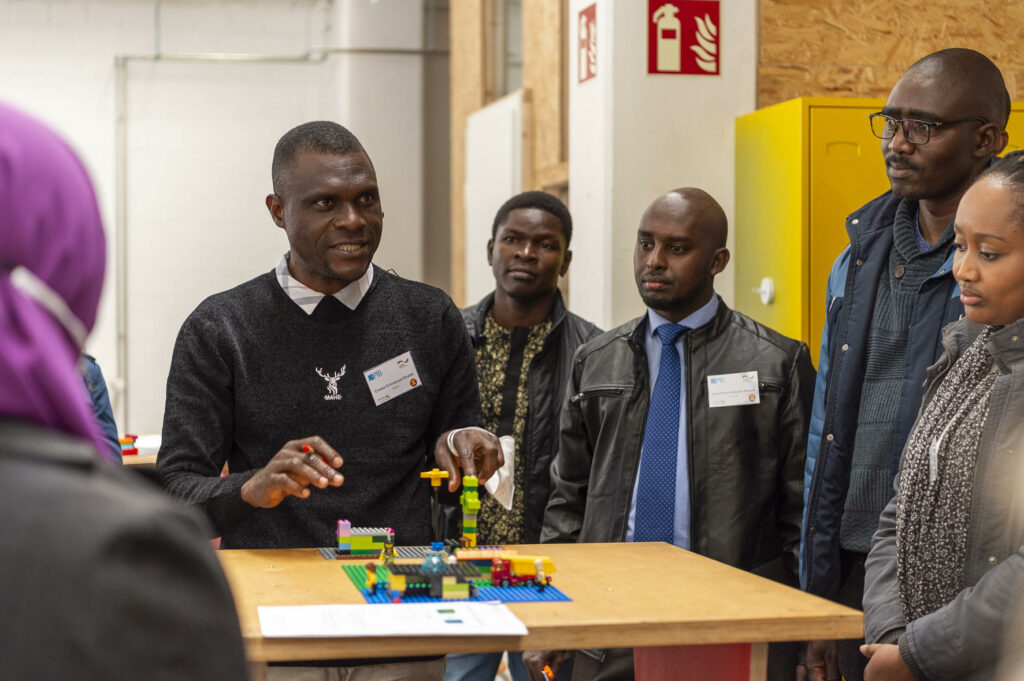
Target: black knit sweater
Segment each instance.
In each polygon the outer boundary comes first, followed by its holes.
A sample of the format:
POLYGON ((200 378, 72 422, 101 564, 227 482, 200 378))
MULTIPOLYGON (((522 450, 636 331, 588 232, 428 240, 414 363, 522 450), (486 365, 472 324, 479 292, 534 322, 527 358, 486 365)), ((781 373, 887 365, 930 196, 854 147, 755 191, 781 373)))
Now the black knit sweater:
POLYGON ((433 465, 433 447, 438 435, 451 428, 480 424, 480 406, 472 353, 461 316, 449 297, 436 288, 403 279, 377 268, 369 291, 354 312, 328 295, 309 316, 283 292, 272 272, 205 300, 183 324, 176 342, 168 381, 162 445, 156 466, 168 491, 205 510, 227 548, 277 548, 329 546, 338 518, 350 519, 354 526, 393 526, 399 544, 424 544, 430 540, 429 486, 418 475, 433 465), (344 485, 320 490, 312 486, 309 499, 288 497, 274 509, 254 509, 241 499, 240 487, 289 440, 319 434, 343 456, 344 485), (376 407, 362 372, 410 350, 422 384, 410 391, 376 407), (325 376, 341 373, 333 400, 325 376), (231 474, 219 478, 224 462, 231 474))

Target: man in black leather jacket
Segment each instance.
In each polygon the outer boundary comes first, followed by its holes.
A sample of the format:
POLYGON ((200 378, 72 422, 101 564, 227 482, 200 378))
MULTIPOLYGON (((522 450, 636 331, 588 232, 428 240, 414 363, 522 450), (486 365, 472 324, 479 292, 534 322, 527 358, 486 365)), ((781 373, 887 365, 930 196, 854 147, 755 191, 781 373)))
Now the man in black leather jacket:
MULTIPOLYGON (((806 345, 781 335, 728 308, 714 292, 713 281, 728 263, 726 215, 714 199, 699 189, 686 188, 661 196, 646 210, 639 227, 634 260, 636 281, 649 312, 583 345, 576 354, 562 415, 560 447, 551 471, 553 489, 544 520, 542 541, 615 542, 633 540, 637 482, 641 467, 652 382, 649 377, 659 366, 649 361, 656 326, 667 321, 681 323, 691 329, 674 342, 682 359, 681 417, 676 496, 676 518, 673 543, 725 563, 795 586, 802 505, 802 474, 814 373, 806 345), (756 373, 756 379, 741 392, 723 393, 719 387, 756 373)), ((575 679, 630 679, 633 675, 632 650, 581 651, 575 658, 575 679)), ((789 645, 784 656, 773 650, 769 678, 793 677, 795 647, 789 645)), ((558 663, 559 653, 525 653, 529 667, 558 663)))
MULTIPOLYGON (((479 545, 537 543, 550 491, 549 469, 558 445, 558 427, 565 386, 569 378, 573 354, 580 345, 601 333, 599 328, 566 310, 558 288, 559 277, 565 274, 571 260, 572 219, 568 209, 556 196, 533 190, 511 197, 496 213, 486 255, 495 277, 495 290, 478 303, 462 311, 474 350, 485 427, 496 434, 513 436, 516 442, 513 507, 508 512, 490 496, 483 496, 478 522, 479 545)), ((485 653, 448 656, 445 681, 493 680, 502 655, 485 653)), ((509 652, 509 662, 515 681, 527 679, 519 653, 509 652)), ((562 670, 567 680, 570 670, 562 670)))

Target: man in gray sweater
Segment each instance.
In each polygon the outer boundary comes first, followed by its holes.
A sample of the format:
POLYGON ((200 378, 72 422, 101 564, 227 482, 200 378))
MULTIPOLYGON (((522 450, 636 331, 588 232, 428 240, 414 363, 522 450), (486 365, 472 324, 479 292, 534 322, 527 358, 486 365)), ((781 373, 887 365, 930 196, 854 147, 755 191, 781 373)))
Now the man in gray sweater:
MULTIPOLYGON (((273 159, 273 192, 265 201, 275 224, 286 232, 290 247, 274 270, 205 300, 184 323, 177 339, 168 380, 162 446, 156 466, 168 491, 205 510, 227 548, 288 548, 330 546, 337 519, 349 519, 355 526, 392 526, 401 544, 424 544, 430 540, 430 496, 418 474, 436 464, 449 471, 451 492, 460 485, 460 471, 487 479, 501 463, 500 445, 491 433, 461 428, 480 424, 480 405, 472 352, 460 313, 445 292, 404 279, 371 264, 382 233, 383 213, 373 164, 355 136, 331 122, 311 122, 291 130, 278 142, 273 159)), ((442 678, 444 658, 413 661, 350 661, 345 679, 442 678)), ((299 678, 272 668, 271 678, 299 678)))

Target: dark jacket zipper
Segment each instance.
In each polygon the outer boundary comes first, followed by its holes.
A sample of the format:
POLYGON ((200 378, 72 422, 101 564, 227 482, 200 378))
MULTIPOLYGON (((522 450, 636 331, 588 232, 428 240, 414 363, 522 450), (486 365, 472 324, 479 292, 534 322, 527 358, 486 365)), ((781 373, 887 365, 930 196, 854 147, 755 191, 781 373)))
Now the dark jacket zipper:
POLYGON ((591 397, 600 396, 622 395, 625 391, 625 387, 607 387, 605 388, 598 388, 585 391, 576 394, 570 397, 570 402, 574 404, 582 399, 591 397))

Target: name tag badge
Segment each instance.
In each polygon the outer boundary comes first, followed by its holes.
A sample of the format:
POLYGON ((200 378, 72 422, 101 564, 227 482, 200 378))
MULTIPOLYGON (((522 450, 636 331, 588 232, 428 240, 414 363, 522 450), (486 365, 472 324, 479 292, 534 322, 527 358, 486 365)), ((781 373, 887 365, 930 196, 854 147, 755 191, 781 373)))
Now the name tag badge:
POLYGON ((713 408, 720 407, 759 404, 760 400, 758 376, 758 371, 736 373, 708 376, 709 407, 713 408))
POLYGON ((374 403, 378 406, 416 388, 420 387, 421 382, 410 352, 406 352, 400 355, 374 367, 364 372, 364 377, 370 390, 374 403))

